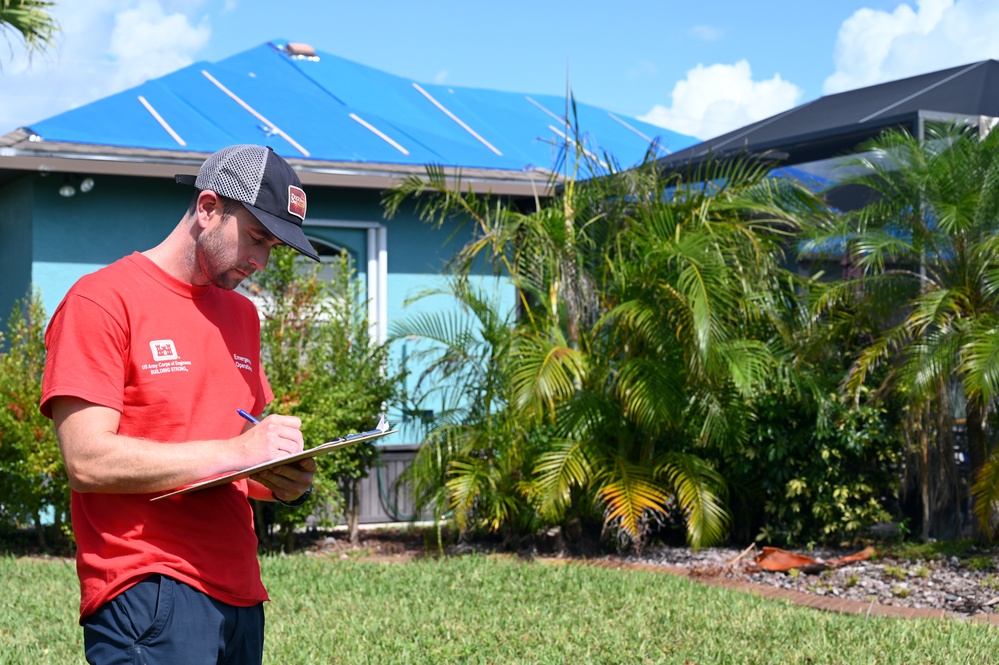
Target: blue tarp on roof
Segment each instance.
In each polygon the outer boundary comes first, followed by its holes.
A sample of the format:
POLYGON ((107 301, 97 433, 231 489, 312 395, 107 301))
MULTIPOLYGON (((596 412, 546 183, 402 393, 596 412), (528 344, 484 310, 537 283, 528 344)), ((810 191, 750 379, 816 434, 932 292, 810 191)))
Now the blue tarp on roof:
MULTIPOLYGON (((200 62, 131 89, 31 125, 28 129, 44 140, 121 147, 210 152, 232 143, 268 144, 285 157, 333 161, 412 165, 439 164, 447 166, 521 171, 535 168, 552 169, 566 135, 566 98, 555 95, 532 95, 419 83, 321 52, 314 57, 291 56, 284 49, 286 42, 276 40, 214 63, 200 62)), ((640 162, 655 140, 658 158, 697 143, 696 139, 578 102, 577 111, 583 148, 600 159, 607 153, 626 167, 640 162)))

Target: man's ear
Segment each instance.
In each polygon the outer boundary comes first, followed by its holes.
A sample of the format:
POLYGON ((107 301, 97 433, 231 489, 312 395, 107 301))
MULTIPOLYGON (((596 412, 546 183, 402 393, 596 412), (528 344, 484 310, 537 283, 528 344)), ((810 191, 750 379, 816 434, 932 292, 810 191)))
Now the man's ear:
POLYGON ((222 200, 215 192, 208 190, 202 190, 199 195, 196 206, 196 217, 199 225, 203 228, 207 228, 212 222, 215 216, 221 216, 222 212, 222 200))

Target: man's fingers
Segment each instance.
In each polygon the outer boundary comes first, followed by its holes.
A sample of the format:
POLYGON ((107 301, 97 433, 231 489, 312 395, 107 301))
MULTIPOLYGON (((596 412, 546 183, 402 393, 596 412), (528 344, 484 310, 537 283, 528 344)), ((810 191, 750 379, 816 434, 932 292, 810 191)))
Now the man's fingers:
POLYGON ((312 483, 313 476, 317 466, 315 461, 309 457, 294 464, 281 465, 255 474, 253 478, 274 492, 285 498, 293 498, 302 494, 312 483))
POLYGON ((249 431, 258 441, 265 442, 266 446, 276 453, 281 454, 292 454, 300 452, 304 449, 304 440, 300 429, 301 423, 299 418, 292 416, 283 416, 273 415, 266 418, 249 431))

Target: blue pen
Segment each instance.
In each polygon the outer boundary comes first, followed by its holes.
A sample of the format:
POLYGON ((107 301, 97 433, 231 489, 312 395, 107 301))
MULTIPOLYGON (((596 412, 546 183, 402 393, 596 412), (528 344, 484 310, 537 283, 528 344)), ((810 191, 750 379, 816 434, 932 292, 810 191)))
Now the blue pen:
POLYGON ((259 424, 259 421, 252 415, 246 411, 242 409, 237 409, 238 414, 250 422, 254 424, 259 424))

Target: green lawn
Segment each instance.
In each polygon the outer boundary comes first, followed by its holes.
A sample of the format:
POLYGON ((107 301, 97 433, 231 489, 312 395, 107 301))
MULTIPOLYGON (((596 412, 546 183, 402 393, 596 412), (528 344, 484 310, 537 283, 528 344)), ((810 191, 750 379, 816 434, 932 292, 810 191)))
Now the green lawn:
MULTIPOLYGON (((282 665, 345 663, 561 663, 790 664, 794 663, 951 664, 999 662, 999 630, 982 624, 950 620, 908 620, 828 614, 705 585, 671 575, 571 565, 551 565, 480 556, 396 564, 297 555, 262 559, 263 573, 273 601, 268 605, 267 662, 282 665)), ((82 663, 82 637, 76 622, 77 587, 73 563, 59 560, 0 558, 0 663, 82 663)))

